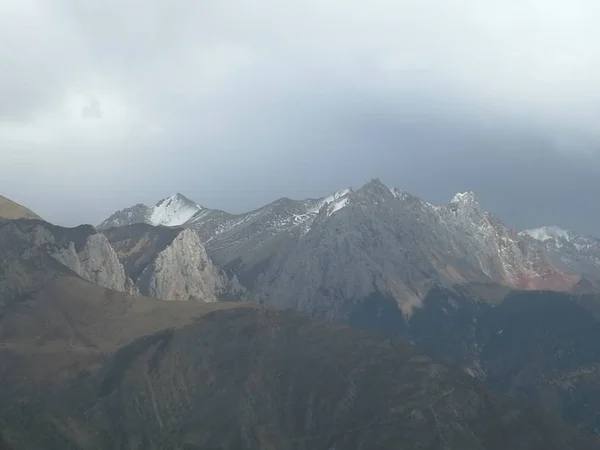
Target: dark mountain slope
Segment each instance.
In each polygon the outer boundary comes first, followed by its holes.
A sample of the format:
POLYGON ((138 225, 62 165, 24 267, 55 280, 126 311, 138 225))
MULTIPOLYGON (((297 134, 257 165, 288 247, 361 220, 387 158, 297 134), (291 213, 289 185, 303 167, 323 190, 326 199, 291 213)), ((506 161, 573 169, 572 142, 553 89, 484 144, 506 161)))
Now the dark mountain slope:
POLYGON ((0 433, 0 450, 11 450, 10 446, 7 443, 4 439, 0 433))
POLYGON ((393 312, 391 299, 380 296, 362 302, 350 316, 349 323, 392 337, 412 340, 415 346, 433 357, 452 362, 497 390, 534 401, 549 412, 596 435, 600 428, 600 417, 596 413, 600 408, 600 324, 596 318, 600 309, 600 295, 573 295, 564 293, 536 291, 511 291, 502 286, 487 284, 472 286, 458 286, 453 290, 441 288, 431 289, 420 308, 415 308, 409 319, 393 312))
POLYGON ((471 449, 584 450, 598 448, 598 443, 576 435, 572 430, 512 400, 489 392, 480 382, 414 351, 408 344, 396 343, 341 325, 321 322, 296 313, 265 310, 248 305, 158 301, 131 297, 89 284, 81 279, 65 277, 53 281, 37 293, 15 304, 0 318, 0 427, 15 450, 94 449, 359 449, 471 449))

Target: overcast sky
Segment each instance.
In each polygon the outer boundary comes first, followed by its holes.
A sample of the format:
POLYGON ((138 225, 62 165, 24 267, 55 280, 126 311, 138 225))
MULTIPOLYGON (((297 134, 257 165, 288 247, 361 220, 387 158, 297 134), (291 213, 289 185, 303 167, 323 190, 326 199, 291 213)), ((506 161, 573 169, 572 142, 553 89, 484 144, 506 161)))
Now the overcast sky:
POLYGON ((374 177, 436 203, 446 203, 456 191, 476 190, 487 208, 517 228, 554 224, 600 236, 600 3, 595 0, 235 0, 1 0, 0 7, 0 193, 25 204, 49 220, 62 224, 97 223, 116 210, 138 202, 152 203, 178 190, 203 205, 241 213, 282 196, 297 198, 321 196, 348 186, 357 187, 374 177))

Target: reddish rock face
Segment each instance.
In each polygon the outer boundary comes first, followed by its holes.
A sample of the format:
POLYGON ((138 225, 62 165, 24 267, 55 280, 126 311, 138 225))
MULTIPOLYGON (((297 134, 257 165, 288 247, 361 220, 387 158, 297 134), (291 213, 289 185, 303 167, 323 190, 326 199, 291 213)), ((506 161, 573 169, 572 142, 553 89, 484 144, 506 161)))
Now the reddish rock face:
POLYGON ((519 279, 511 285, 517 289, 532 290, 570 291, 581 281, 581 277, 574 276, 566 274, 558 270, 554 270, 553 272, 539 276, 529 277, 523 277, 519 279))

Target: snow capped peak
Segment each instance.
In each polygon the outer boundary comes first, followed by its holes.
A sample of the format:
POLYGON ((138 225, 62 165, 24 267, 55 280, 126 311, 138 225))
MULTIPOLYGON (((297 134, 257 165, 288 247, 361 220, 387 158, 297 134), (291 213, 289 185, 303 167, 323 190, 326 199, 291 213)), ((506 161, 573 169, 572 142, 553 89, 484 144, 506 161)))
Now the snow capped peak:
POLYGON ((160 200, 152 210, 148 222, 153 225, 174 226, 180 226, 186 222, 195 214, 203 208, 179 193, 173 195, 164 199, 160 200))
POLYGON ((539 241, 543 242, 547 241, 551 239, 563 239, 570 242, 571 237, 571 233, 568 231, 556 226, 546 226, 538 228, 526 230, 521 233, 525 234, 539 241))
POLYGON ((156 206, 160 206, 170 202, 178 202, 193 205, 196 203, 192 201, 180 193, 175 193, 175 194, 160 200, 161 201, 157 202, 156 206))

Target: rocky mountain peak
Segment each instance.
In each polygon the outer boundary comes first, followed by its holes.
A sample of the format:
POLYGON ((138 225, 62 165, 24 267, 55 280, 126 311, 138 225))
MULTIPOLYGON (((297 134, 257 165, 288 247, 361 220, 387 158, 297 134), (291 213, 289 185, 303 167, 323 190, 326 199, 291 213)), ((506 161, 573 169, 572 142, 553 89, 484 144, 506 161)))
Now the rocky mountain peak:
POLYGON ((114 227, 125 226, 140 223, 145 223, 157 226, 181 226, 200 211, 205 209, 180 193, 176 193, 159 201, 152 207, 139 203, 131 207, 116 212, 98 226, 98 229, 106 229, 114 227))
POLYGON ((455 205, 458 207, 481 208, 480 202, 475 192, 473 191, 468 191, 466 192, 462 192, 456 193, 450 202, 450 205, 455 205))
POLYGON ((193 206, 197 204, 184 195, 178 192, 177 193, 162 199, 157 202, 155 206, 159 206, 174 203, 174 202, 186 205, 193 206))
POLYGON ((448 206, 451 211, 457 215, 461 215, 465 216, 470 220, 477 218, 481 218, 485 216, 485 212, 475 192, 471 191, 464 192, 455 194, 448 206))
POLYGON ((150 224, 154 225, 173 226, 181 226, 199 211, 203 209, 203 208, 180 193, 177 193, 160 201, 159 201, 153 209, 148 220, 150 224))
POLYGON ((364 194, 386 195, 391 195, 390 189, 378 178, 373 178, 368 182, 361 187, 358 191, 364 194))

